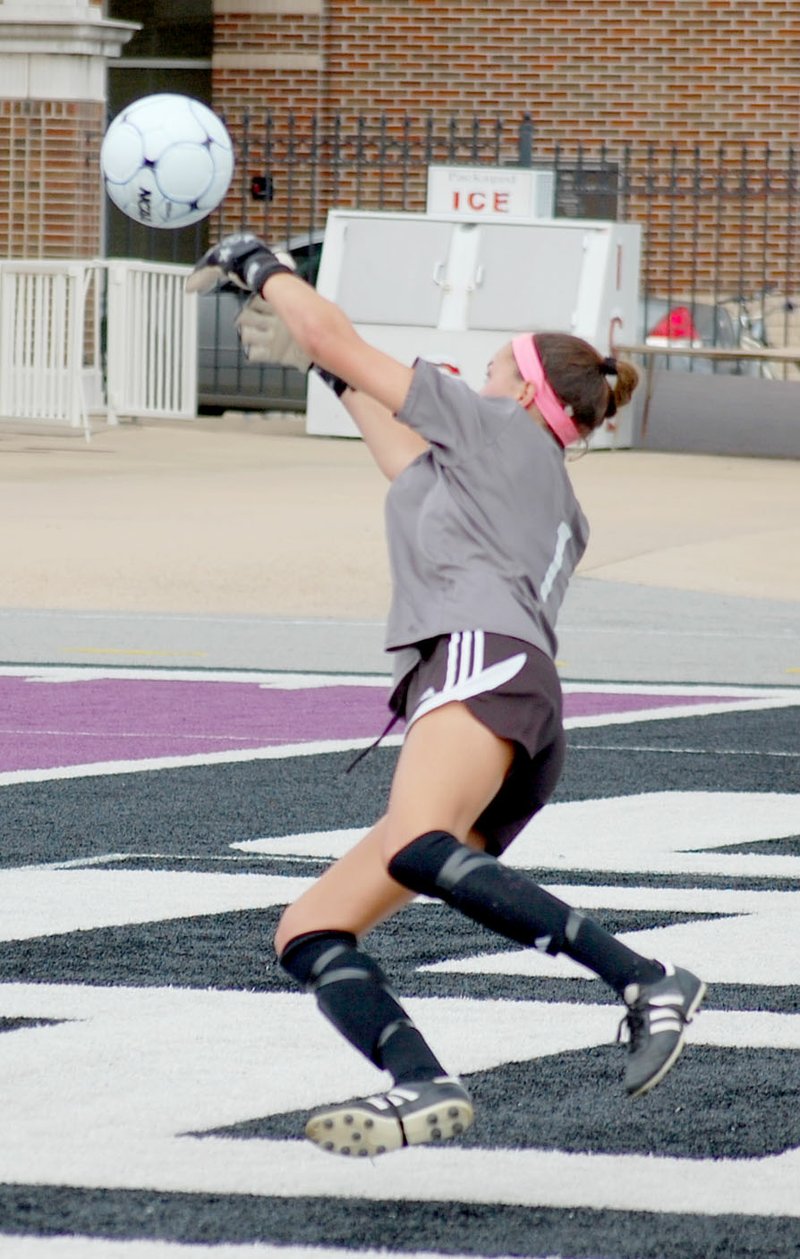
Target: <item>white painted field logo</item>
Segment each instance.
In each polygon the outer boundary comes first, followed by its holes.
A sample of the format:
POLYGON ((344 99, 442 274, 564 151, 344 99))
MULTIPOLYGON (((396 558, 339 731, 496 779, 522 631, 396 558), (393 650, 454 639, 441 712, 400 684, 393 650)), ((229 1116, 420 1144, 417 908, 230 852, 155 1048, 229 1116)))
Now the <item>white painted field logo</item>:
MULTIPOLYGON (((202 1244, 273 1259, 276 1247, 325 1249, 329 1255, 409 1254, 409 1238, 431 1256, 461 1256, 570 1254, 705 1259, 712 1220, 716 1252, 732 1259, 800 1253, 800 1115, 791 1104, 800 1068, 800 795, 795 790, 797 694, 704 695, 701 713, 686 691, 631 711, 603 690, 609 712, 571 698, 569 770, 558 798, 524 829, 505 859, 604 924, 640 954, 679 961, 710 982, 709 1001, 687 1032, 688 1050, 674 1073, 643 1102, 631 1103, 620 1088, 625 1048, 614 1041, 622 1010, 610 990, 565 958, 511 946, 442 905, 420 898, 368 944, 442 1061, 465 1078, 478 1103, 474 1128, 456 1143, 404 1151, 374 1163, 332 1159, 301 1138, 308 1111, 376 1091, 380 1075, 320 1018, 312 998, 290 986, 271 956, 271 937, 282 909, 361 836, 379 805, 390 747, 376 753, 345 781, 344 767, 370 731, 351 711, 343 738, 341 685, 316 687, 308 711, 315 744, 298 745, 298 708, 285 676, 232 684, 230 675, 163 696, 164 675, 131 678, 124 692, 118 678, 53 671, 20 679, 6 671, 5 721, 38 739, 25 760, 9 742, 0 783, 4 840, 0 857, 0 1251, 5 1259, 54 1259, 62 1254, 109 1256, 108 1227, 129 1255, 193 1253, 202 1244), (204 727, 172 726, 189 693, 203 715, 204 727), (243 748, 225 743, 233 715, 243 748), (56 727, 66 742, 49 752, 56 727), (676 781, 711 788, 676 791, 676 781), (50 754, 55 769, 36 768, 50 754)), ((375 722, 379 712, 361 687, 345 696, 375 722)))

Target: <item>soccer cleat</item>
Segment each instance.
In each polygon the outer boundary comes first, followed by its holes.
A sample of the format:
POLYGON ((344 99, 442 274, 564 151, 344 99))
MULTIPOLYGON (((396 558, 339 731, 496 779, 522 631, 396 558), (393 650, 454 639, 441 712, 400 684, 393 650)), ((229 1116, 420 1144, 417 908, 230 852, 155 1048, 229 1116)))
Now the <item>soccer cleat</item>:
POLYGON ((664 978, 649 984, 628 984, 623 993, 628 1010, 620 1025, 618 1040, 621 1036, 623 1026, 627 1024, 629 1035, 629 1055, 624 1083, 630 1097, 642 1096, 660 1082, 675 1063, 683 1048, 686 1027, 699 1007, 706 992, 706 984, 689 971, 666 964, 664 978))
POLYGON ((319 1111, 310 1117, 305 1128, 306 1136, 327 1152, 356 1157, 373 1156, 413 1145, 438 1142, 461 1134, 472 1124, 473 1110, 469 1095, 458 1080, 450 1077, 439 1077, 434 1080, 393 1085, 386 1093, 319 1111))

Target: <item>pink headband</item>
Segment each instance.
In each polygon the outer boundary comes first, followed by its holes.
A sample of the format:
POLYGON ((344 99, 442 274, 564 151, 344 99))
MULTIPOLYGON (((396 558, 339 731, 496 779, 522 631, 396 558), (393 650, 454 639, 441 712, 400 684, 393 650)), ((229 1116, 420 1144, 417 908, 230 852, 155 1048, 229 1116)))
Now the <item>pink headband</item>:
POLYGON ((533 338, 532 334, 522 334, 512 339, 512 349, 517 366, 524 381, 534 384, 536 389, 535 404, 544 419, 561 444, 565 447, 581 439, 581 433, 557 397, 545 376, 544 369, 533 338))

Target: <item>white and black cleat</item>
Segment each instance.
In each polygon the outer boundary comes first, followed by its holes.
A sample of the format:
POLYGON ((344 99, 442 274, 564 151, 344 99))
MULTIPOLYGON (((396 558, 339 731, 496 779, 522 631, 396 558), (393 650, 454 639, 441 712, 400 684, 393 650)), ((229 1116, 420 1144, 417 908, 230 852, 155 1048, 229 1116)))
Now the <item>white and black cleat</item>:
POLYGON ((706 984, 688 970, 665 964, 665 976, 652 984, 631 984, 626 987, 623 998, 629 1009, 619 1028, 627 1024, 630 1050, 625 1076, 625 1087, 630 1097, 641 1097, 663 1079, 677 1060, 684 1046, 686 1027, 698 1009, 706 992, 706 984))
POLYGON ((414 1145, 440 1142, 461 1135, 473 1122, 473 1107, 468 1093, 456 1078, 440 1077, 430 1081, 397 1084, 385 1093, 318 1111, 309 1118, 305 1130, 307 1137, 325 1151, 349 1157, 370 1157, 414 1145))

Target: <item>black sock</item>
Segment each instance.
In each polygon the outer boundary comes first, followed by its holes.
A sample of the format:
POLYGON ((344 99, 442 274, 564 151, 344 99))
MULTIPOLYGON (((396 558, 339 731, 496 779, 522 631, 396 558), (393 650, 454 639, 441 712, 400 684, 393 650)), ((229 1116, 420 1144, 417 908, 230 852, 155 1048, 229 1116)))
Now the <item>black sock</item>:
POLYGON ((629 982, 650 983, 663 976, 663 968, 628 948, 594 921, 582 915, 518 871, 508 868, 491 855, 468 848, 446 832, 429 832, 410 843, 389 863, 389 873, 399 884, 415 892, 435 896, 477 922, 510 939, 553 955, 561 952, 590 969, 621 995, 629 982))
POLYGON ((395 1082, 408 1082, 432 1079, 447 1073, 393 994, 380 967, 370 956, 356 947, 356 938, 350 932, 322 931, 300 935, 288 944, 280 958, 282 967, 304 987, 314 992, 320 1010, 346 1039, 375 1065, 390 1072, 395 1082))
POLYGON ((627 985, 631 983, 648 984, 664 977, 664 967, 656 961, 645 958, 628 947, 592 919, 571 909, 565 940, 561 950, 567 956, 591 970, 622 996, 627 985))

